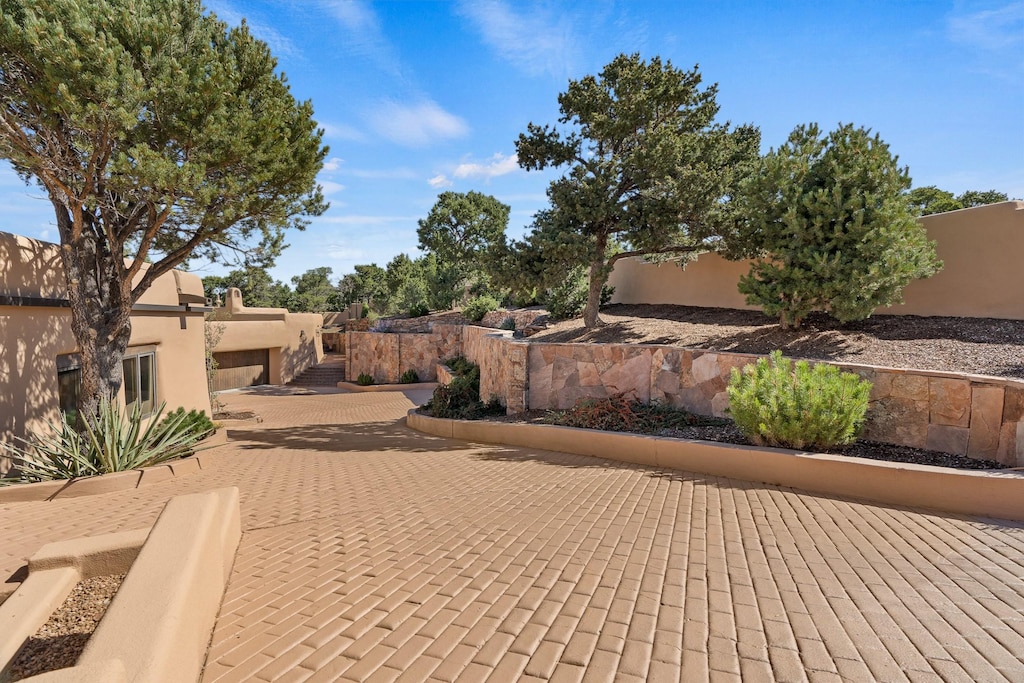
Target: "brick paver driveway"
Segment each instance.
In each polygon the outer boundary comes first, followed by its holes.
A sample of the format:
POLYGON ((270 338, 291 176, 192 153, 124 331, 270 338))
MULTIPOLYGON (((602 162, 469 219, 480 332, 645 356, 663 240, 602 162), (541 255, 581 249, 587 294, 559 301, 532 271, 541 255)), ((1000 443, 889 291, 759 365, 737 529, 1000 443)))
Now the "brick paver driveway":
POLYGON ((203 681, 698 681, 706 680, 789 681, 1024 681, 1024 528, 1017 525, 857 503, 742 482, 540 451, 470 444, 415 434, 397 421, 412 404, 403 393, 288 395, 284 389, 228 395, 231 408, 254 408, 266 421, 234 432, 220 467, 134 491, 61 501, 0 505, 0 568, 6 577, 45 541, 145 526, 171 495, 228 485, 241 488, 244 534, 212 642, 203 681))

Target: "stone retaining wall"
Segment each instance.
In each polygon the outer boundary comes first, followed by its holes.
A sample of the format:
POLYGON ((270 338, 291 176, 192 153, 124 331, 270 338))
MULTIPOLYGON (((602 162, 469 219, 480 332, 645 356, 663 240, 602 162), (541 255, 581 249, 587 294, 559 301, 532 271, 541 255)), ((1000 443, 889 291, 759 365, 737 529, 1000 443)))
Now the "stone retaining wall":
MULTIPOLYGON (((625 391, 641 401, 661 400, 698 414, 724 416, 728 403, 726 388, 731 370, 756 361, 757 355, 696 350, 667 346, 627 344, 563 344, 531 343, 513 339, 511 332, 473 326, 435 325, 432 335, 370 334, 371 339, 349 333, 350 378, 367 371, 379 382, 394 381, 411 361, 424 379, 436 377, 435 362, 460 354, 481 366, 481 397, 486 400, 495 395, 512 414, 527 409, 567 409, 583 398, 601 398, 625 391), (443 340, 413 344, 402 339, 412 336, 443 340), (415 350, 400 352, 400 342, 415 350)), ((872 440, 935 450, 1024 467, 1024 381, 953 373, 905 370, 858 365, 839 365, 874 383, 864 436, 872 440)))
POLYGON ((416 371, 420 381, 434 381, 436 377, 436 366, 438 361, 458 354, 461 346, 461 335, 458 326, 438 325, 433 333, 405 333, 346 332, 346 377, 353 380, 363 373, 372 375, 375 384, 391 384, 398 383, 402 374, 411 368, 416 371))

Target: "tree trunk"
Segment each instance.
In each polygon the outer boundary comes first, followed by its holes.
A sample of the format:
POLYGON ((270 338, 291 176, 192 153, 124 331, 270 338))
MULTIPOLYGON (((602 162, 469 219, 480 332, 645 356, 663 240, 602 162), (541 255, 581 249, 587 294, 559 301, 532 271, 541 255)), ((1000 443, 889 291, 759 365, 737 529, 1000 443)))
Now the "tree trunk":
POLYGON ((125 282, 126 272, 122 256, 109 251, 105 242, 86 227, 80 231, 74 231, 71 216, 63 205, 54 202, 62 241, 61 254, 65 272, 72 328, 79 350, 82 382, 78 405, 79 416, 96 417, 101 399, 112 399, 118 394, 122 381, 122 363, 131 335, 131 282, 125 282))
POLYGON ((587 329, 592 329, 604 324, 599 315, 601 293, 608 276, 606 269, 606 261, 607 235, 599 234, 596 240, 594 260, 590 262, 588 281, 588 297, 586 306, 583 313, 584 324, 587 329))

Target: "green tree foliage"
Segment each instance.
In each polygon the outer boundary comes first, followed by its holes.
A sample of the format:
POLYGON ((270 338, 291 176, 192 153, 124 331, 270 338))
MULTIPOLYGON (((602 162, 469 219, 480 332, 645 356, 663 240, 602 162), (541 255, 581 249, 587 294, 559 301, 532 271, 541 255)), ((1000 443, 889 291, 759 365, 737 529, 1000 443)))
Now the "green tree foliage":
POLYGON ((924 186, 908 191, 907 198, 913 212, 917 215, 928 215, 1002 202, 1009 199, 1007 194, 995 190, 983 191, 967 191, 956 197, 950 192, 940 189, 935 186, 924 186))
POLYGON ((875 308, 900 301, 902 290, 912 279, 931 276, 941 267, 932 244, 908 207, 905 192, 911 180, 879 136, 847 124, 825 136, 813 125, 796 127, 785 144, 765 156, 757 173, 752 174, 741 186, 735 202, 740 216, 731 254, 756 258, 748 275, 741 278, 739 288, 749 303, 761 305, 768 315, 779 315, 782 327, 799 327, 806 314, 816 310, 827 311, 843 322, 868 317, 875 308))
POLYGON ((34 179, 48 195, 56 215, 74 332, 82 364, 81 408, 95 416, 102 399, 113 396, 122 384, 122 359, 130 337, 130 308, 156 279, 196 254, 220 258, 233 249, 251 262, 264 262, 282 248, 283 229, 304 226, 303 215, 320 214, 327 208, 315 179, 326 153, 309 104, 296 102, 266 45, 253 37, 245 25, 231 29, 204 10, 199 0, 56 0, 26 3, 19 0, 0 0, 0 153, 26 181, 34 179))
POLYGON ((208 276, 202 279, 205 295, 212 300, 219 298, 223 301, 229 288, 239 288, 244 306, 256 308, 287 308, 292 297, 292 292, 289 286, 279 281, 274 281, 266 269, 258 266, 249 266, 229 272, 227 276, 208 276))
POLYGON ((481 260, 482 256, 491 246, 504 239, 504 233, 507 227, 510 207, 489 195, 471 191, 467 193, 442 192, 426 218, 418 221, 419 248, 436 258, 436 270, 432 283, 432 294, 439 308, 449 309, 455 302, 467 300, 471 288, 485 278, 481 260))
POLYGON ((346 274, 338 284, 344 306, 360 301, 370 307, 379 305, 387 299, 388 292, 386 270, 374 264, 364 264, 354 266, 355 273, 346 274))
POLYGON ((289 300, 288 310, 295 312, 309 312, 320 313, 340 310, 345 307, 342 302, 339 291, 329 280, 333 270, 329 267, 320 267, 308 270, 300 276, 293 276, 292 281, 294 289, 289 300))
POLYGON ((645 63, 638 55, 619 55, 596 76, 570 81, 567 91, 559 95, 560 122, 570 128, 565 132, 531 123, 516 143, 520 166, 528 170, 567 167, 564 175, 551 183, 547 192, 551 208, 539 213, 527 240, 502 248, 500 244, 492 258, 493 268, 550 286, 561 280, 572 265, 585 264, 588 269, 588 297, 583 319, 588 328, 600 324, 598 313, 600 294, 615 261, 626 256, 661 255, 671 257, 711 248, 733 187, 757 159, 760 135, 756 127, 715 123, 717 85, 702 88, 698 67, 685 72, 656 57, 645 63), (613 251, 616 241, 623 249, 613 251))

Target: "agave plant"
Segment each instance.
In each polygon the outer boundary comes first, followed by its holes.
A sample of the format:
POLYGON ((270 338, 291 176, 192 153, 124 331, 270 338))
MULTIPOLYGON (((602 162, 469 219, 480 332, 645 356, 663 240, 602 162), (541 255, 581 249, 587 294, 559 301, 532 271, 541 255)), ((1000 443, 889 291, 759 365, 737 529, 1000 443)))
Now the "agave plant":
POLYGON ((48 422, 48 431, 26 439, 16 438, 20 445, 0 443, 0 447, 13 458, 20 472, 20 482, 32 482, 83 477, 140 468, 182 457, 192 451, 202 435, 193 430, 184 412, 170 414, 164 421, 159 420, 166 404, 161 404, 145 428, 140 404, 136 404, 126 417, 116 401, 102 400, 96 418, 85 419, 81 433, 63 414, 59 423, 48 422))

